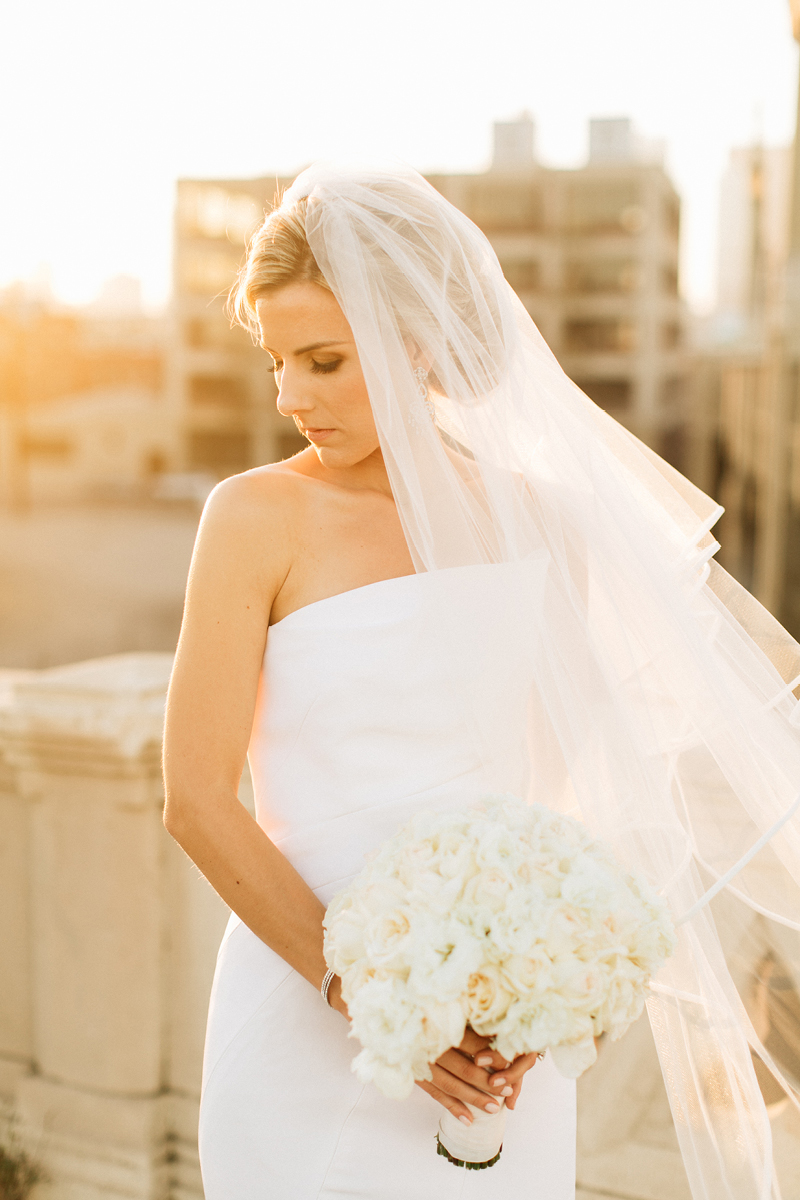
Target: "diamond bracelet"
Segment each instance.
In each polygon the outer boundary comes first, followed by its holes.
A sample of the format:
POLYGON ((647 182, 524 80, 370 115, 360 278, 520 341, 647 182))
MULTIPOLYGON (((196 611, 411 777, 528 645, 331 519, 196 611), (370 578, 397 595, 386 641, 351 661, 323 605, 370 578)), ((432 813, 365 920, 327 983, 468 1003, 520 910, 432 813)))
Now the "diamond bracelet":
POLYGON ((328 969, 323 979, 320 989, 320 994, 330 1008, 331 1006, 329 995, 329 991, 331 983, 335 976, 335 971, 328 969))

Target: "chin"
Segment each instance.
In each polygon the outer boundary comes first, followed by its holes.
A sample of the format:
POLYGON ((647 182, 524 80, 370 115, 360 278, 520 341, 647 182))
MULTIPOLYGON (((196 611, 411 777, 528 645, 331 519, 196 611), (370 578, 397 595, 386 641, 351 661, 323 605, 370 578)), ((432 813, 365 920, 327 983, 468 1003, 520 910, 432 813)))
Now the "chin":
POLYGON ((373 455, 379 450, 379 445, 367 446, 345 445, 338 447, 333 447, 325 445, 317 446, 311 444, 321 465, 329 469, 345 469, 355 467, 373 455))

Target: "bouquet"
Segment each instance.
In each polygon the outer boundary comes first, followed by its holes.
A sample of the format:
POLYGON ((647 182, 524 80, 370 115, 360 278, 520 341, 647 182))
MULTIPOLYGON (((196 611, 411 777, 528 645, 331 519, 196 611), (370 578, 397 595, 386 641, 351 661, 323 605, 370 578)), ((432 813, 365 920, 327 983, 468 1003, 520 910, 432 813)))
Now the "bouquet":
MULTIPOLYGON (((493 796, 466 810, 420 813, 373 854, 363 872, 330 903, 324 920, 326 964, 340 977, 351 1020, 351 1034, 363 1045, 352 1066, 359 1077, 395 1099, 409 1096, 415 1081, 432 1079, 430 1064, 462 1041, 467 1024, 510 1061, 522 1054, 548 1050, 561 1074, 576 1079, 596 1058, 594 1036, 604 1033, 617 1040, 642 1012, 646 985, 675 947, 675 934, 666 905, 645 881, 624 870, 605 846, 591 838, 581 823, 511 796, 493 796)), ((493 1116, 473 1108, 474 1122, 467 1130, 446 1111, 439 1126, 439 1151, 461 1166, 486 1166, 497 1160, 502 1143, 505 1108, 493 1116)))

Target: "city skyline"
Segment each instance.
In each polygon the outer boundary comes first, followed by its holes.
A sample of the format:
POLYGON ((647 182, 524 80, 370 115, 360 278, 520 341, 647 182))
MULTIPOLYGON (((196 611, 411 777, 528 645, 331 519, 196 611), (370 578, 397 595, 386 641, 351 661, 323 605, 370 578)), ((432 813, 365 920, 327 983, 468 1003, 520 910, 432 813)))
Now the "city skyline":
POLYGON ((0 139, 8 186, 0 203, 0 285, 36 276, 47 262, 57 299, 76 304, 92 301, 107 278, 124 273, 140 277, 148 304, 162 303, 168 294, 175 181, 179 177, 241 177, 293 172, 315 157, 394 154, 424 171, 481 171, 489 164, 492 122, 529 110, 535 115, 540 160, 547 166, 580 166, 585 160, 589 117, 629 115, 643 135, 667 142, 666 166, 684 201, 683 290, 695 308, 709 308, 716 278, 718 188, 730 149, 762 137, 767 144, 786 144, 793 134, 797 65, 787 0, 676 0, 668 11, 633 0, 570 0, 559 7, 535 0, 522 10, 511 0, 497 0, 489 27, 484 10, 471 2, 408 0, 401 10, 347 0, 333 9, 314 0, 301 8, 234 0, 229 5, 143 2, 134 10, 87 0, 66 8, 35 0, 5 16, 0 89, 6 116, 0 139))

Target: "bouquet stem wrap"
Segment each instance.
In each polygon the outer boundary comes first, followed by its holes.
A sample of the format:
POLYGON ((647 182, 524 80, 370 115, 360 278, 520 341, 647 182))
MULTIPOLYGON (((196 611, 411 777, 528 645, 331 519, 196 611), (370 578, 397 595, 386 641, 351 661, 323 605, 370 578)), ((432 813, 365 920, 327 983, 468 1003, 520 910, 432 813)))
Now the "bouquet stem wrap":
POLYGON ((503 1141, 507 1111, 503 1100, 499 1113, 490 1114, 472 1105, 467 1105, 473 1117, 473 1125, 466 1127, 446 1109, 439 1122, 438 1141, 452 1159, 459 1163, 472 1164, 477 1168, 492 1166, 499 1156, 503 1141))

